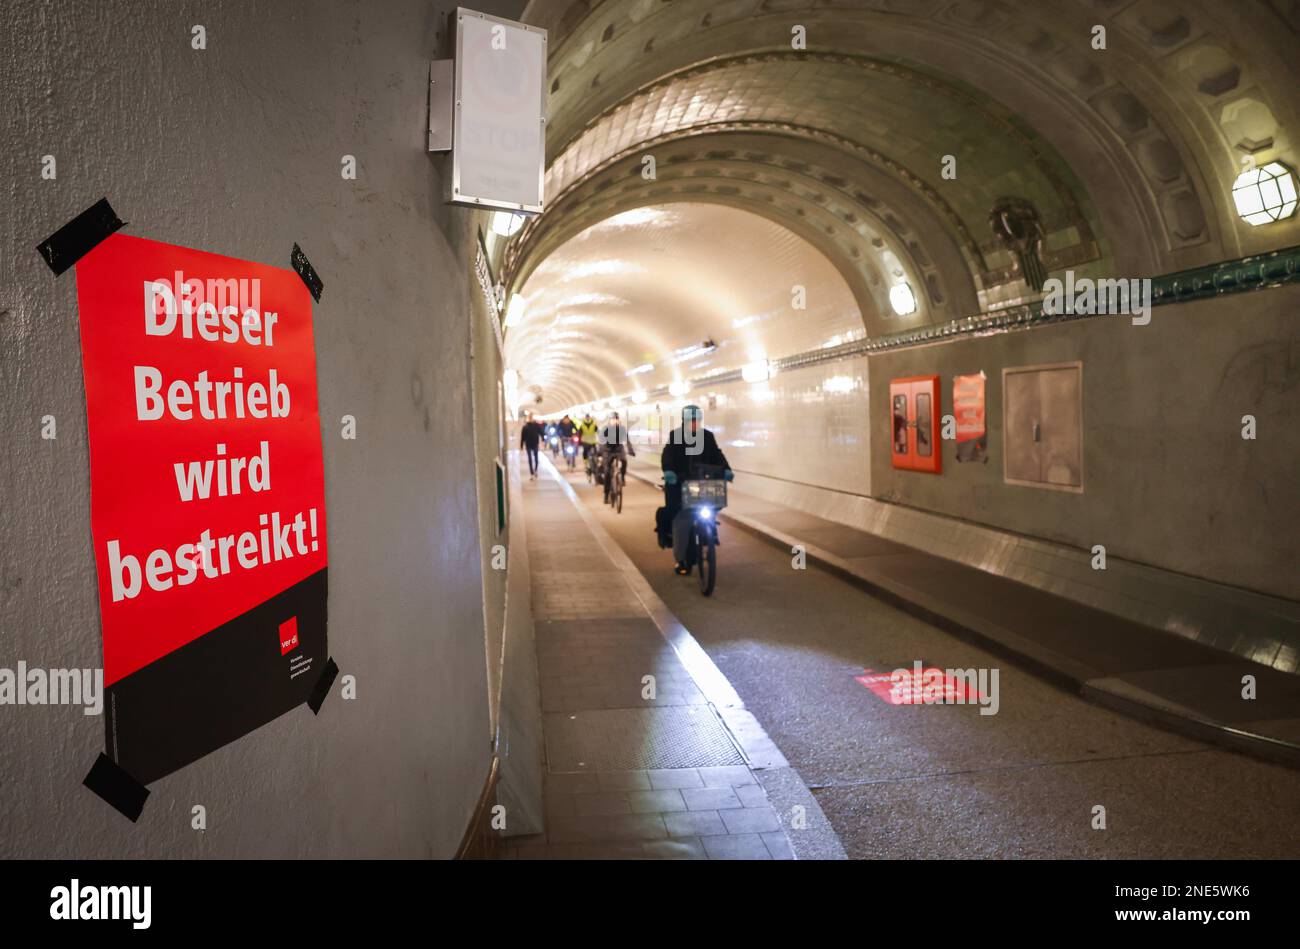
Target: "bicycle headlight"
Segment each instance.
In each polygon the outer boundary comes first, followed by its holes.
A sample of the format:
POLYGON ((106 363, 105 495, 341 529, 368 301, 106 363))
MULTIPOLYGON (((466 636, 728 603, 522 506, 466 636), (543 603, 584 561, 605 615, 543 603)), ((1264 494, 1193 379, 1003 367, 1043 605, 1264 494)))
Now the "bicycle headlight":
POLYGON ((713 515, 713 511, 707 507, 700 507, 700 515, 702 518, 707 520, 712 519, 713 515))

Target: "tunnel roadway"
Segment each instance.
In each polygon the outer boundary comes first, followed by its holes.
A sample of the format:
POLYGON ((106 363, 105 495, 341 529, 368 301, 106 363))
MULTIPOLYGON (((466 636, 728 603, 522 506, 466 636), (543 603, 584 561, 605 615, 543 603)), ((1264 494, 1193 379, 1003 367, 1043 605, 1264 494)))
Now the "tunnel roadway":
POLYGON ((694 578, 673 575, 670 553, 657 548, 652 513, 662 497, 656 488, 629 477, 622 514, 614 514, 580 472, 564 477, 723 673, 815 796, 851 858, 1294 858, 1300 855, 1300 771, 1188 739, 1091 704, 992 654, 898 610, 814 566, 795 570, 791 555, 731 525, 722 524, 717 591, 703 598, 694 578), (929 667, 999 669, 998 714, 981 716, 977 705, 891 705, 856 680, 866 669, 889 672, 920 659, 929 667))

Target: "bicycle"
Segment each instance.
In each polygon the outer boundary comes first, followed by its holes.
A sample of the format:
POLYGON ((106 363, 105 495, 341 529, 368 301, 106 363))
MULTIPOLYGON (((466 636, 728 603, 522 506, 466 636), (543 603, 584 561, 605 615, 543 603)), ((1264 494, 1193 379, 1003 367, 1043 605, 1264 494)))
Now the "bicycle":
POLYGON ((626 479, 627 460, 613 456, 611 462, 607 462, 607 471, 605 479, 605 502, 611 505, 617 513, 622 513, 623 491, 626 479), (612 460, 617 460, 619 464, 613 465, 612 460))
POLYGON ((699 587, 704 596, 710 596, 715 588, 717 576, 717 546, 719 542, 717 524, 717 513, 727 506, 727 486, 720 469, 712 470, 715 466, 699 465, 696 470, 700 477, 683 481, 681 487, 682 508, 692 510, 691 542, 688 551, 688 565, 697 566, 699 587))
POLYGON ((593 484, 597 483, 597 477, 599 461, 596 446, 592 445, 584 445, 585 470, 588 483, 593 484))

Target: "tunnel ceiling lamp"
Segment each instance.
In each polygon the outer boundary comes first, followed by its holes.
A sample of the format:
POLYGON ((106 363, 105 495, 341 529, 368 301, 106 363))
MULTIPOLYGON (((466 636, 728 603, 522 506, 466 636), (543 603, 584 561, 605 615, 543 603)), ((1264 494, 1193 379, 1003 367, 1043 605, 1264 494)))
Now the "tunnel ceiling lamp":
POLYGON ((647 398, 647 394, 644 390, 638 389, 630 395, 631 401, 639 405, 644 404, 647 398))
POLYGON ((893 285, 889 292, 890 304, 895 313, 901 317, 915 313, 917 308, 916 298, 909 283, 905 281, 893 285))
POLYGON ((680 398, 688 394, 690 390, 690 384, 684 380, 676 380, 669 385, 669 391, 672 396, 680 398))
POLYGON ((568 294, 559 302, 567 307, 592 306, 626 306, 628 301, 620 297, 599 293, 568 294))
POLYGON ((520 404, 519 391, 519 374, 514 368, 507 368, 503 374, 503 394, 509 417, 513 419, 518 417, 520 404))
POLYGON ((627 371, 624 376, 631 377, 640 374, 651 372, 653 372, 655 368, 653 364, 646 363, 627 371))
POLYGON ((517 213, 505 211, 493 212, 491 219, 491 230, 497 235, 508 238, 514 236, 522 227, 525 221, 525 216, 517 213))
POLYGON ((746 365, 741 369, 742 379, 748 383, 756 383, 765 382, 771 377, 770 364, 767 360, 761 360, 746 365))
POLYGON ((1263 225, 1290 217, 1297 208, 1297 186, 1295 174, 1286 166, 1276 160, 1261 167, 1249 169, 1241 173, 1234 182, 1232 192, 1235 205, 1240 217, 1253 226, 1263 225))
POLYGON ((618 259, 606 259, 589 261, 566 268, 561 281, 566 283, 579 279, 595 276, 614 276, 644 272, 644 268, 637 264, 618 259))
POLYGON ((513 327, 519 325, 523 320, 527 306, 527 299, 521 295, 516 293, 511 297, 507 310, 505 322, 505 327, 513 327))
POLYGON ((642 207, 633 209, 611 216, 596 226, 613 227, 633 227, 661 222, 670 216, 669 212, 663 209, 648 207, 642 207))
POLYGON ((679 363, 705 355, 713 352, 717 347, 713 340, 707 339, 700 343, 675 350, 673 362, 679 363))

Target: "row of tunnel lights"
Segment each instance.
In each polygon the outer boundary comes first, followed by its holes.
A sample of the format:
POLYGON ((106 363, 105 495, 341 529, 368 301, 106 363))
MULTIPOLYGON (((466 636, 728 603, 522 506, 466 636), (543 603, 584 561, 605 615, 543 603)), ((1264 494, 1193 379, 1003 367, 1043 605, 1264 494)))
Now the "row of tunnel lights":
MULTIPOLYGON (((1295 213, 1298 201, 1296 175, 1282 162, 1274 161, 1261 166, 1249 168, 1238 175, 1233 184, 1232 195, 1238 215, 1253 227, 1287 219, 1295 213)), ((898 316, 916 313, 917 301, 910 284, 904 279, 890 287, 889 298, 891 307, 898 316)), ((491 227, 496 234, 508 238, 517 233, 524 223, 524 216, 509 212, 498 212, 492 215, 491 227)), ((766 382, 773 374, 770 362, 762 360, 744 366, 741 371, 743 380, 750 383, 766 382)), ((504 323, 507 328, 522 324, 528 300, 516 292, 511 296, 504 323)), ((670 394, 679 399, 691 391, 689 382, 679 379, 669 385, 670 394)), ((638 390, 627 397, 634 403, 645 402, 646 392, 638 390)), ((629 376, 654 370, 653 365, 647 364, 627 372, 629 376)), ((611 399, 608 404, 613 407, 622 400, 611 399)))
MULTIPOLYGON (((912 315, 917 309, 917 300, 910 283, 904 279, 898 281, 890 288, 889 297, 891 307, 898 316, 912 315)), ((511 295, 506 311, 504 326, 508 328, 520 325, 524 318, 528 303, 527 298, 517 292, 511 295)))
MULTIPOLYGON (((625 408, 638 413, 651 411, 650 395, 641 389, 622 397, 616 396, 570 407, 567 411, 572 416, 577 417, 593 412, 614 411, 625 408)), ((851 392, 858 387, 860 380, 852 376, 834 376, 824 380, 821 385, 822 391, 829 394, 842 394, 851 392)), ((669 395, 676 400, 685 399, 691 391, 690 383, 675 383, 669 387, 669 395)), ((776 371, 774 367, 766 366, 760 371, 756 369, 753 375, 745 380, 751 382, 766 382, 776 371)), ((770 398, 774 395, 766 386, 758 386, 753 391, 757 399, 770 398)), ((718 395, 713 392, 709 392, 710 399, 718 395)), ((655 412, 659 410, 659 405, 654 405, 655 412)))
MULTIPOLYGON (((1295 174, 1283 163, 1275 161, 1262 166, 1246 169, 1235 179, 1232 189, 1234 204, 1240 217, 1254 227, 1286 219, 1293 215, 1297 207, 1297 180, 1295 174)), ((890 306, 898 316, 912 315, 917 309, 916 297, 909 283, 903 279, 892 286, 889 292, 890 306)), ((497 212, 492 217, 492 230, 499 235, 511 238, 524 224, 524 216, 510 212, 497 212)), ((521 323, 527 306, 527 299, 517 293, 512 295, 504 324, 510 328, 521 323)))

